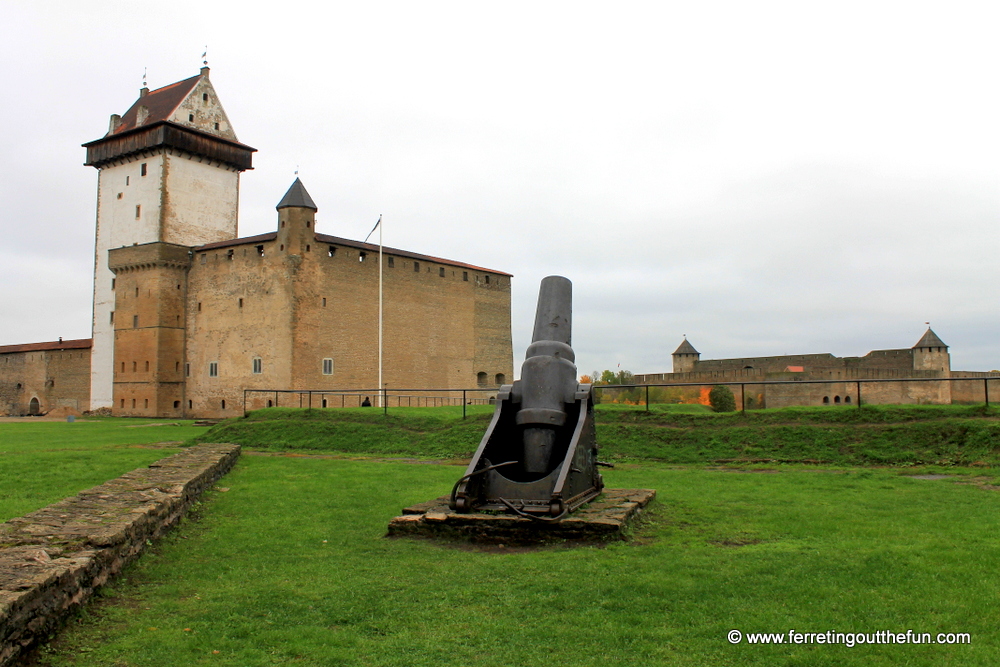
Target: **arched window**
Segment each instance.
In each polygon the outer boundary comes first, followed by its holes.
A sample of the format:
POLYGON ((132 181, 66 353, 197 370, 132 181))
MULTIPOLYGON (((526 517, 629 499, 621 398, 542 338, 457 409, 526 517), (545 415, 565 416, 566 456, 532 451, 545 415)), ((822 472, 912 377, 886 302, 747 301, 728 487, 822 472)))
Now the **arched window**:
POLYGON ((224 410, 226 409, 226 403, 224 399, 222 400, 221 401, 221 409, 224 410))
POLYGON ((836 404, 840 404, 841 402, 841 397, 839 396, 835 396, 834 399, 834 403, 836 404))
POLYGON ((486 372, 481 371, 477 375, 477 385, 483 386, 487 384, 487 377, 488 377, 486 372))
POLYGON ((495 377, 495 382, 497 385, 501 385, 505 384, 505 375, 502 373, 497 373, 495 377))
POLYGON ((29 403, 29 415, 38 415, 40 412, 40 402, 36 397, 32 397, 29 403))
POLYGON ((851 397, 849 396, 845 396, 844 401, 844 403, 849 404, 851 403, 851 397))
POLYGON ((828 396, 824 396, 822 400, 822 402, 824 405, 828 405, 830 402, 830 400, 828 396))

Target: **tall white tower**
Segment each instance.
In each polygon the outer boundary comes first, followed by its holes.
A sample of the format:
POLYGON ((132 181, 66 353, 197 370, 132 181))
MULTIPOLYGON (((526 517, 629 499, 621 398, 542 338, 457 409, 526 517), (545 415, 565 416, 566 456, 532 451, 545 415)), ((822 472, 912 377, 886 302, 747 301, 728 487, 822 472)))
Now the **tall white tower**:
POLYGON ((210 81, 208 67, 203 67, 199 75, 152 91, 142 88, 138 99, 123 116, 112 114, 108 133, 100 139, 83 145, 87 150, 87 165, 99 169, 92 334, 91 409, 111 406, 113 380, 115 276, 108 268, 109 249, 158 241, 190 246, 236 238, 240 172, 251 168, 254 149, 239 142, 210 81))

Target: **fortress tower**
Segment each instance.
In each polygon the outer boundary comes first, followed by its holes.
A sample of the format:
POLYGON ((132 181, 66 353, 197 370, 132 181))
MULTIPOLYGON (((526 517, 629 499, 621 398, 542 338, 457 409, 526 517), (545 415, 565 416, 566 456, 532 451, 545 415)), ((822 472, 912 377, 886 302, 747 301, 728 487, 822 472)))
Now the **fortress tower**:
POLYGON ((927 331, 912 349, 913 355, 913 370, 919 370, 941 371, 945 373, 946 378, 950 371, 950 356, 948 352, 948 346, 928 327, 927 331))
MULTIPOLYGON (((87 150, 86 165, 99 169, 92 329, 91 408, 111 406, 114 374, 115 301, 116 277, 108 265, 109 249, 152 243, 194 246, 236 238, 240 172, 251 168, 253 148, 239 143, 209 78, 209 67, 203 67, 199 75, 153 91, 143 88, 138 99, 123 116, 112 114, 108 133, 102 138, 83 145, 87 150)), ((155 321, 157 327, 183 326, 176 319, 148 316, 132 311, 128 322, 118 324, 131 329, 139 314, 135 329, 140 329, 155 321)), ((177 258, 153 259, 148 268, 167 272, 157 278, 172 282, 177 258)), ((152 336, 159 340, 165 329, 152 336)))
POLYGON ((682 373, 693 372, 700 358, 700 354, 690 343, 685 337, 682 342, 672 355, 673 363, 673 373, 682 373))

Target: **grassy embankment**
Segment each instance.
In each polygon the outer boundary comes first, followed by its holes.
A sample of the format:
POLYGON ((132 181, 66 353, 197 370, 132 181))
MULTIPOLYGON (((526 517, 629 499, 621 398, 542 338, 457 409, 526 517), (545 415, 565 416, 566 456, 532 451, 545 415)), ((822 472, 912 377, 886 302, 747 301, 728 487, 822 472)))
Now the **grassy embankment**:
POLYGON ((0 423, 0 522, 24 514, 177 452, 183 443, 206 429, 191 426, 194 422, 132 419, 105 419, 79 420, 74 423, 26 420, 0 423))
MULTIPOLYGON (((598 439, 602 458, 614 461, 635 458, 677 463, 802 463, 847 466, 897 465, 1000 466, 1000 408, 977 406, 867 406, 863 408, 796 408, 717 414, 697 406, 655 406, 649 413, 641 408, 600 405, 596 413, 598 439)), ((274 450, 319 450, 351 453, 450 459, 468 457, 475 449, 491 418, 490 406, 472 406, 467 419, 461 420, 461 408, 392 408, 387 416, 374 409, 305 410, 276 408, 255 411, 246 418, 227 421, 195 438, 200 442, 235 442, 252 448, 274 450)))

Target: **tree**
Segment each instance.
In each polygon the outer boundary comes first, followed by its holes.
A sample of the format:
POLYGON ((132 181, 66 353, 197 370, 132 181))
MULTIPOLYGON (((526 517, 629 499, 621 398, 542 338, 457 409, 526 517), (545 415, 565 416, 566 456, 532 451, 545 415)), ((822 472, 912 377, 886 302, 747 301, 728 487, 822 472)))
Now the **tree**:
POLYGON ((728 387, 721 385, 713 386, 709 393, 709 401, 711 408, 714 412, 731 412, 736 410, 735 398, 732 392, 728 387))

